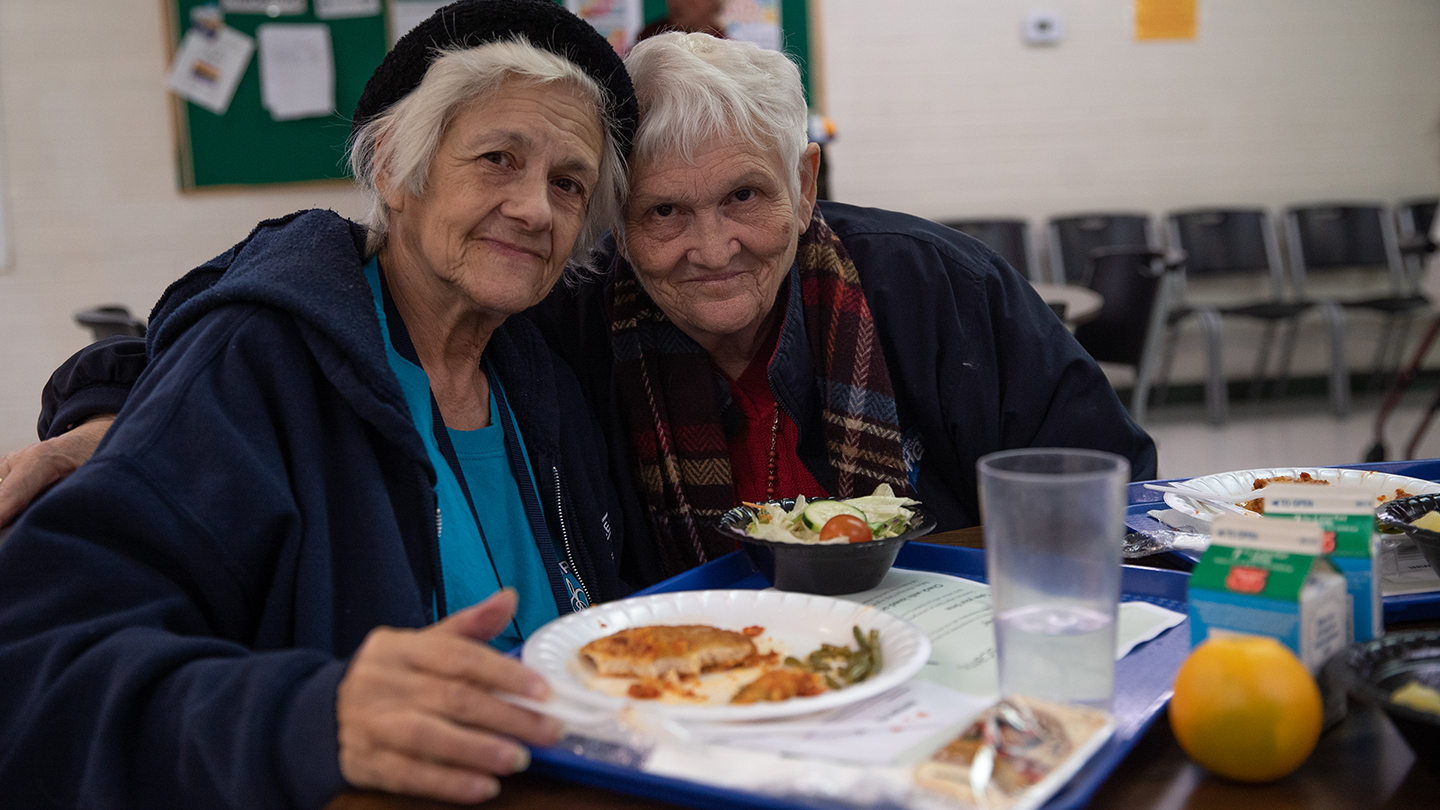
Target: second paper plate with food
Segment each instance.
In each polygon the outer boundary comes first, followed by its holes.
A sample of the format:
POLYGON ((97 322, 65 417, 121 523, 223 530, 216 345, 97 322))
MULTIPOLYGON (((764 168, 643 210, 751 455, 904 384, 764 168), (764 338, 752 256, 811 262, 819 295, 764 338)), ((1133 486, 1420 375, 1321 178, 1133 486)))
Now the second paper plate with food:
POLYGON ((930 641, 917 627, 873 607, 824 596, 766 590, 714 590, 658 594, 615 601, 562 617, 541 628, 523 647, 522 661, 545 676, 560 697, 596 708, 619 709, 629 704, 681 720, 728 721, 771 719, 830 709, 882 693, 906 681, 922 668, 930 653, 930 641))
MULTIPOLYGON (((1263 499, 1263 488, 1270 483, 1315 481, 1330 485, 1336 484, 1362 487, 1372 492, 1376 498, 1376 506, 1385 501, 1414 495, 1440 492, 1440 484, 1410 477, 1363 470, 1311 467, 1259 469, 1212 474, 1176 483, 1187 488, 1218 494, 1251 495, 1253 499, 1263 499)), ((1167 493, 1164 499, 1167 505, 1184 514, 1207 522, 1222 512, 1218 508, 1179 494, 1167 493)), ((1257 500, 1243 501, 1237 497, 1237 504, 1252 511, 1258 511, 1257 500)))

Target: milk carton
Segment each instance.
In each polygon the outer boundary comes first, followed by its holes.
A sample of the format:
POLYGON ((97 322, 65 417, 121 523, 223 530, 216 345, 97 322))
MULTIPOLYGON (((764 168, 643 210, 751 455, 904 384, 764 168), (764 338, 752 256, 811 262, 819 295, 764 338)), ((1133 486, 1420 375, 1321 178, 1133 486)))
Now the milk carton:
POLYGON ((1380 538, 1375 529, 1375 495, 1366 488, 1288 484, 1273 484, 1264 489, 1266 515, 1279 518, 1292 518, 1319 524, 1326 533, 1325 551, 1329 561, 1345 577, 1349 596, 1354 640, 1363 642, 1380 636, 1383 631, 1383 613, 1381 601, 1381 584, 1377 564, 1380 538))
POLYGON ((1212 543, 1193 570, 1188 586, 1192 647, 1213 635, 1242 634, 1274 637, 1290 648, 1314 674, 1329 656, 1351 644, 1346 581, 1322 556, 1325 532, 1317 522, 1223 514, 1213 521, 1212 543))

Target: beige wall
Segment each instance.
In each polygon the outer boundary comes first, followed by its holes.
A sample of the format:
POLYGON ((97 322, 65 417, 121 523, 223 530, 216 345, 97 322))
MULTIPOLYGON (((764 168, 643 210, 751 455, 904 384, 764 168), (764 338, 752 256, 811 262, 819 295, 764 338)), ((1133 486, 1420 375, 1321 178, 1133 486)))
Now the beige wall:
MULTIPOLYGON (((898 209, 934 219, 1020 215, 1039 227, 1049 216, 1087 210, 1139 210, 1158 217, 1170 209, 1202 205, 1262 205, 1278 213, 1286 204, 1348 198, 1387 201, 1440 193, 1440 2, 1425 0, 1199 0, 1199 37, 1193 42, 1134 42, 1130 0, 922 0, 881 8, 871 0, 823 0, 828 113, 837 123, 839 138, 830 150, 833 194, 848 202, 898 209), (1054 9, 1063 19, 1065 35, 1058 47, 1030 47, 1021 43, 1021 22, 1027 10, 1054 9)), ((1377 323, 1358 314, 1352 318, 1351 363, 1363 367, 1369 358, 1377 323)), ((1318 372, 1326 363, 1318 327, 1302 337, 1297 372, 1318 372)), ((1179 378, 1199 379, 1199 354, 1183 348, 1175 369, 1179 378)), ((1243 349, 1254 342, 1257 331, 1240 322, 1227 328, 1227 344, 1243 349)), ((1226 352, 1233 375, 1249 373, 1251 351, 1226 352)))
POLYGON ((41 386, 55 366, 89 341, 89 333, 73 323, 73 311, 101 303, 121 303, 143 317, 170 281, 241 239, 259 219, 310 206, 331 207, 351 215, 359 212, 348 186, 306 187, 181 195, 176 189, 170 115, 164 85, 168 61, 160 0, 0 0, 0 108, 3 112, 3 170, 13 262, 0 276, 0 453, 33 440, 41 386))
MULTIPOLYGON (((832 147, 834 190, 841 199, 939 217, 1018 213, 1037 222, 1054 213, 1100 208, 1164 209, 1206 203, 1282 204, 1321 197, 1397 198, 1440 190, 1440 3, 1435 0, 1201 0, 1201 38, 1195 43, 1135 43, 1130 40, 1128 0, 919 0, 893 5, 865 0, 822 0, 828 101, 842 138, 832 147), (1035 50, 1019 44, 1020 18, 1034 7, 1051 7, 1063 15, 1068 34, 1059 47, 1035 50)), ((357 203, 345 188, 300 188, 180 195, 175 189, 170 122, 163 85, 167 60, 159 0, 0 0, 0 157, 13 262, 0 276, 0 452, 31 441, 40 387, 52 368, 89 339, 70 317, 76 309, 115 301, 143 314, 170 281, 245 235, 256 220, 313 205, 356 214, 357 203)))

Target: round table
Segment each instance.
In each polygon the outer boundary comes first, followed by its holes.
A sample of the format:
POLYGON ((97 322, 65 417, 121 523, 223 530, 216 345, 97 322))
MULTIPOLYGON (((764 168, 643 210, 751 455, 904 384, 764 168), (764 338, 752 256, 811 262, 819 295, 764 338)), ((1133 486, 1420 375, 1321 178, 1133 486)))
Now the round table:
POLYGON ((1103 304, 1103 299, 1100 294, 1088 288, 1075 285, 1032 282, 1032 286, 1046 303, 1052 306, 1063 305, 1062 320, 1071 328, 1090 321, 1098 315, 1103 304))

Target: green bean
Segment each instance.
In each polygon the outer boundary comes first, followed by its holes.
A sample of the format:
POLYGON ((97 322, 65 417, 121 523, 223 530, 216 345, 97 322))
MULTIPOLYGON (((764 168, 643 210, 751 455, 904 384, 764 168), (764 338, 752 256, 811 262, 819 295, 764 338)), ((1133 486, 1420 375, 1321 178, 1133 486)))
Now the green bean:
POLYGON ((882 663, 878 629, 871 629, 867 634, 857 626, 852 626, 852 634, 855 639, 857 649, 826 643, 807 655, 804 661, 791 656, 784 659, 786 665, 803 669, 822 675, 831 689, 839 689, 843 686, 861 682, 881 671, 882 663))

